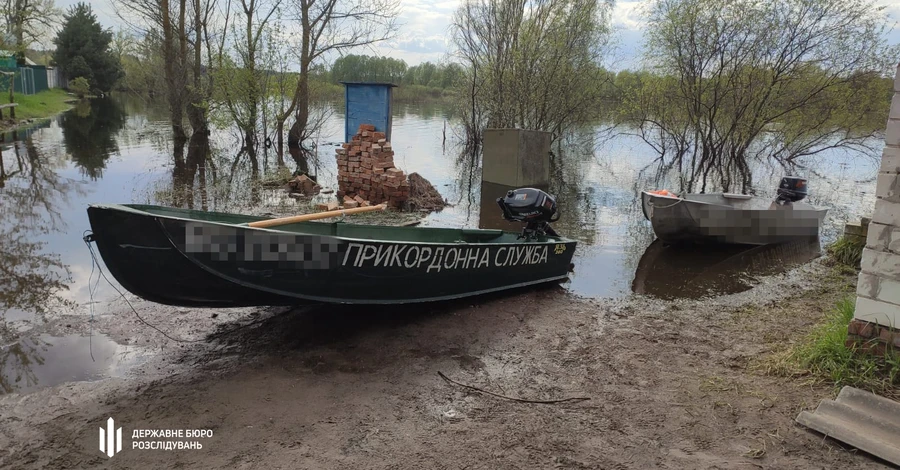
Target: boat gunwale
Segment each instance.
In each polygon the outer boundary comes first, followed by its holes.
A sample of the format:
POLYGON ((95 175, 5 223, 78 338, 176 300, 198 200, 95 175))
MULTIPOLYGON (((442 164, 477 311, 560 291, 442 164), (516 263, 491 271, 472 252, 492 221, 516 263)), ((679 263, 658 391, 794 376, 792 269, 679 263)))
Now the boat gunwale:
MULTIPOLYGON (((316 234, 298 232, 261 227, 252 227, 245 225, 235 224, 173 216, 155 214, 150 212, 137 209, 124 204, 89 204, 89 208, 105 209, 138 214, 158 219, 165 219, 186 222, 197 222, 228 227, 262 231, 267 233, 288 234, 304 236, 327 237, 351 242, 366 243, 385 243, 432 246, 486 246, 526 244, 543 245, 566 243, 578 243, 577 240, 561 236, 549 237, 544 241, 530 242, 526 241, 506 242, 428 242, 405 240, 392 240, 350 237, 334 235, 316 234)), ((494 230, 482 229, 470 229, 435 227, 422 227, 418 230, 436 229, 441 230, 467 230, 471 232, 489 232, 494 230)), ((215 214, 255 217, 242 214, 215 212, 208 212, 215 214)), ((516 232, 501 230, 500 238, 504 235, 512 235, 519 236, 516 232)), ((411 227, 383 226, 376 226, 380 228, 397 229, 408 229, 411 227)), ((350 224, 359 227, 366 227, 362 224, 350 224)), ((167 239, 172 242, 171 238, 167 232, 167 239)), ((165 209, 165 206, 153 206, 165 209)), ((337 224, 337 221, 330 224, 337 224)))
MULTIPOLYGON (((725 208, 738 211, 755 212, 772 212, 772 209, 755 209, 737 208, 732 205, 718 204, 709 202, 687 199, 688 198, 678 197, 674 198, 672 197, 654 194, 646 190, 642 190, 642 193, 651 198, 662 198, 670 200, 674 199, 683 202, 688 202, 696 204, 725 208)), ((829 209, 827 208, 816 206, 808 203, 804 203, 809 206, 813 212, 827 213, 829 209)), ((751 199, 762 199, 760 196, 752 196, 751 199)), ((709 194, 725 194, 723 193, 706 193, 709 194)))

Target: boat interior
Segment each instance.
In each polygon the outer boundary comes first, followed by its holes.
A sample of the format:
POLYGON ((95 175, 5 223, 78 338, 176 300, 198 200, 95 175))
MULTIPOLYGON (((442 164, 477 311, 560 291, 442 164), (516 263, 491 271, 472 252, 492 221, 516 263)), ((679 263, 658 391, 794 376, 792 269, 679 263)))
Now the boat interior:
MULTIPOLYGON (((463 229, 420 227, 398 227, 354 224, 345 222, 308 221, 283 225, 262 230, 272 230, 314 235, 320 235, 369 240, 398 241, 433 243, 521 243, 524 241, 517 238, 519 234, 515 232, 492 229, 463 229)), ((148 205, 128 204, 115 207, 151 214, 158 216, 239 225, 270 218, 229 213, 213 212, 148 205)), ((546 237, 538 242, 565 241, 561 238, 546 237)), ((510 228, 515 228, 515 224, 510 224, 510 228)))

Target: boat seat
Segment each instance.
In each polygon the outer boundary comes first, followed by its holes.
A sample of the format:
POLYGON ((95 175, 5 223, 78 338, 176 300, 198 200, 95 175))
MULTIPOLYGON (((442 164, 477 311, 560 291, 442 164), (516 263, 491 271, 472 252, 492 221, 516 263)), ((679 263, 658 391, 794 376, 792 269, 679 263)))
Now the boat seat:
POLYGON ((752 199, 753 196, 749 195, 740 194, 732 193, 724 193, 721 195, 725 198, 732 199, 738 199, 745 200, 752 199))

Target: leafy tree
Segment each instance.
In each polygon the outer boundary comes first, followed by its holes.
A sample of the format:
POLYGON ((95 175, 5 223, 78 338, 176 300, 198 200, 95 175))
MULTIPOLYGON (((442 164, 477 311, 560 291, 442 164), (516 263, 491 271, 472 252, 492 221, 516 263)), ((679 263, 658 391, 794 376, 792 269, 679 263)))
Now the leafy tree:
POLYGON ((7 32, 12 37, 13 45, 3 44, 4 48, 14 49, 20 64, 24 65, 25 52, 33 43, 40 42, 47 32, 52 30, 61 13, 55 6, 53 0, 0 0, 0 12, 5 20, 7 32))
POLYGON ((111 90, 113 86, 122 76, 121 64, 110 48, 113 37, 111 32, 102 28, 88 4, 79 3, 70 8, 64 18, 64 25, 54 41, 57 47, 54 59, 62 71, 70 76, 85 76, 85 65, 90 73, 87 77, 92 88, 107 92, 111 90))
MULTIPOLYGON (((508 127, 550 131, 556 140, 574 129, 595 119, 599 113, 601 100, 600 87, 608 77, 599 66, 605 56, 610 37, 609 17, 612 5, 599 0, 470 0, 461 4, 456 13, 452 27, 457 54, 469 69, 463 88, 466 98, 461 101, 469 143, 477 145, 484 127, 508 127)), ((416 79, 430 86, 434 69, 425 64, 416 79)))
POLYGON ((751 163, 771 160, 792 170, 802 158, 833 148, 876 153, 866 142, 882 128, 889 104, 889 85, 881 77, 890 71, 899 51, 885 43, 886 17, 874 0, 785 0, 773 2, 754 0, 654 0, 649 14, 647 58, 656 73, 636 81, 623 75, 621 81, 633 84, 623 110, 638 134, 658 151, 660 168, 678 170, 681 190, 705 192, 712 189, 752 191, 751 163))

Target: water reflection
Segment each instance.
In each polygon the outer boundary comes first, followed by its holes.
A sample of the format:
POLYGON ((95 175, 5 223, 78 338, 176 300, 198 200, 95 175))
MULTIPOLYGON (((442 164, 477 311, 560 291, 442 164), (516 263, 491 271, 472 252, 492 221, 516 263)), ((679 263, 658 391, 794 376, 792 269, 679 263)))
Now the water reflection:
POLYGON ((89 380, 104 377, 120 376, 128 369, 141 362, 146 356, 144 351, 134 347, 123 346, 102 335, 87 336, 71 335, 55 337, 44 334, 31 337, 23 337, 10 344, 0 346, 0 393, 25 393, 39 388, 57 385, 65 382, 89 380))
POLYGON ((80 101, 73 110, 62 115, 60 120, 63 136, 63 143, 72 160, 81 170, 83 175, 93 180, 102 177, 102 173, 110 156, 119 152, 116 136, 126 122, 126 116, 122 104, 111 97, 80 101))
POLYGON ((47 244, 41 237, 64 229, 63 211, 71 193, 78 190, 77 183, 58 174, 54 167, 54 163, 41 152, 30 136, 24 141, 15 141, 10 144, 0 144, 0 273, 3 281, 0 285, 0 312, 20 311, 44 313, 51 302, 59 299, 57 294, 67 288, 71 273, 58 254, 47 250, 47 244))
POLYGON ((809 261, 821 255, 821 246, 819 238, 810 238, 776 245, 754 246, 728 245, 678 245, 668 246, 659 240, 654 241, 645 251, 638 264, 632 285, 633 291, 638 294, 644 294, 666 300, 681 298, 700 298, 705 296, 737 293, 749 290, 753 284, 754 277, 780 273, 809 261))

